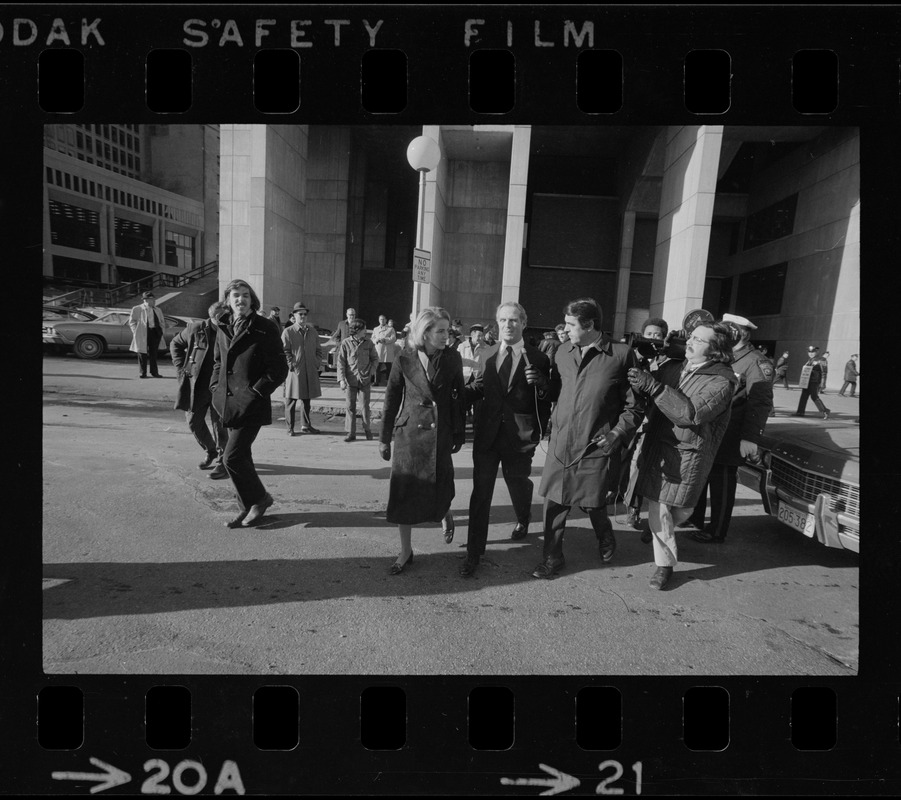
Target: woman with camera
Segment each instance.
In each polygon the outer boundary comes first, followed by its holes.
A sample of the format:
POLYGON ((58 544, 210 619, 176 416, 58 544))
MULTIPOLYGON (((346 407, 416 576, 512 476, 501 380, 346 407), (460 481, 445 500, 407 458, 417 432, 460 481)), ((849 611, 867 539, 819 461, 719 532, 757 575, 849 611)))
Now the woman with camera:
POLYGON ((677 561, 675 527, 690 515, 707 479, 718 447, 727 427, 736 377, 728 365, 732 359, 731 329, 720 323, 697 325, 687 340, 685 362, 669 361, 654 374, 634 368, 629 370, 628 379, 634 390, 643 393, 650 401, 646 433, 639 459, 639 473, 636 491, 649 500, 649 526, 652 534, 656 569, 648 585, 658 590, 667 585, 677 561))

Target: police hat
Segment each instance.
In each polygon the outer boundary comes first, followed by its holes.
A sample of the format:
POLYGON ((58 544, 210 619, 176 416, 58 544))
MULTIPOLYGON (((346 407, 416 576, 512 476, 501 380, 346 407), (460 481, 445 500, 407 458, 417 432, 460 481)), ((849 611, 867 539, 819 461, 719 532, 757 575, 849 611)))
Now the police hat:
POLYGON ((748 328, 752 330, 757 330, 757 326, 744 317, 727 313, 722 315, 722 322, 726 323, 730 322, 737 325, 748 328))
POLYGON ((470 326, 469 331, 471 333, 474 331, 480 331, 484 332, 484 326, 480 324, 474 324, 470 326))

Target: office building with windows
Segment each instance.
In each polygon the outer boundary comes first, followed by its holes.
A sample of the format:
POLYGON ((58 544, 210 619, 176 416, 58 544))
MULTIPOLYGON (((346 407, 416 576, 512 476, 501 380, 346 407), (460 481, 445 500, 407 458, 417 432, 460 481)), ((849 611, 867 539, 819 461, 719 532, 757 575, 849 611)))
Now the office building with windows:
POLYGON ((44 126, 44 213, 43 272, 45 283, 110 287, 144 278, 158 272, 181 275, 218 257, 218 187, 219 138, 218 125, 195 125, 57 124, 44 126))

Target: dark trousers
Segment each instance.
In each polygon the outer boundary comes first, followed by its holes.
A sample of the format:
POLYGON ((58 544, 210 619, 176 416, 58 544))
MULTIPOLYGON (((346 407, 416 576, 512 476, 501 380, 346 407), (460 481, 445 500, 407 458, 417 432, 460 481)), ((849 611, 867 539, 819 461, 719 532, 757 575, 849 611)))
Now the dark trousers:
POLYGON ((844 396, 846 389, 850 386, 851 390, 849 395, 854 398, 855 394, 857 385, 856 381, 845 381, 842 386, 839 392, 840 395, 844 396))
MULTIPOLYGON (((293 431, 295 426, 297 399, 291 398, 285 398, 285 413, 286 425, 289 430, 293 431)), ((311 410, 311 399, 301 399, 302 406, 301 417, 301 427, 312 427, 310 416, 311 410)))
POLYGON ((711 520, 709 527, 710 532, 715 536, 724 538, 727 533, 733 512, 737 487, 737 465, 719 464, 715 463, 712 468, 707 482, 689 519, 697 528, 703 528, 706 513, 708 489, 709 488, 711 520))
MULTIPOLYGON (((563 558, 563 541, 566 521, 571 507, 559 504, 552 500, 546 499, 544 506, 544 543, 543 556, 546 561, 549 557, 557 561, 563 558)), ((591 523, 597 538, 601 540, 612 534, 612 524, 607 515, 606 507, 586 509, 591 523)))
POLYGON ((258 424, 249 424, 241 427, 227 429, 228 437, 222 459, 222 463, 232 482, 236 492, 241 510, 245 511, 262 500, 266 493, 265 489, 256 472, 251 451, 251 447, 262 426, 258 424))
POLYGON ((158 371, 157 360, 159 344, 162 336, 162 330, 159 326, 147 329, 147 353, 138 353, 139 367, 141 375, 146 375, 149 360, 150 371, 151 375, 158 375, 158 371))
POLYGON ((524 525, 529 523, 531 516, 531 507, 534 487, 530 477, 533 452, 523 453, 514 452, 508 447, 499 445, 486 452, 473 452, 473 489, 469 506, 469 521, 467 539, 467 556, 477 558, 485 553, 491 506, 499 465, 510 495, 517 521, 524 525))
POLYGON ((209 454, 218 454, 221 460, 228 438, 227 431, 221 423, 220 417, 211 404, 211 398, 199 401, 195 400, 194 410, 185 412, 186 419, 189 429, 200 446, 209 454), (205 418, 208 410, 212 432, 206 423, 205 418))
POLYGON ((790 388, 788 380, 787 373, 786 373, 781 376, 776 376, 776 382, 781 381, 784 389, 789 390, 790 388))
POLYGON ((801 390, 797 412, 798 415, 802 415, 805 413, 808 399, 813 401, 820 413, 826 413, 826 407, 819 397, 820 384, 809 384, 807 388, 801 390))
POLYGON ((383 375, 386 381, 392 367, 392 362, 379 362, 376 371, 375 377, 372 386, 378 386, 381 382, 383 375))

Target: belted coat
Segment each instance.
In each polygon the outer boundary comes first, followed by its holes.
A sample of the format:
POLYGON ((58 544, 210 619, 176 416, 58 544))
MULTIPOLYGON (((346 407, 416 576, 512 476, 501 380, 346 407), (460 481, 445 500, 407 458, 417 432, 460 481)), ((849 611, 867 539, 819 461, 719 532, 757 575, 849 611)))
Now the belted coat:
POLYGON ((311 325, 301 326, 295 323, 281 331, 281 339, 288 368, 288 374, 285 384, 285 399, 313 399, 321 396, 321 386, 319 374, 323 354, 317 330, 311 325))
POLYGON ((462 363, 458 352, 446 348, 442 353, 439 367, 431 382, 416 350, 402 352, 394 361, 385 392, 380 443, 393 445, 387 520, 395 524, 413 525, 425 522, 440 522, 448 511, 455 494, 452 449, 456 443, 462 443, 464 435, 462 363))
POLYGON ((699 368, 686 377, 680 388, 683 361, 669 361, 653 374, 664 387, 652 400, 638 463, 639 474, 636 491, 639 495, 673 507, 694 507, 705 485, 717 452, 730 420, 733 395, 738 379, 730 367, 719 362, 712 362, 699 368))
POLYGON ((235 428, 250 424, 269 425, 272 420, 270 395, 285 381, 288 369, 279 332, 272 322, 254 313, 248 327, 232 339, 230 330, 231 314, 224 315, 218 325, 210 385, 213 405, 225 427, 235 428))
POLYGON ((170 344, 170 354, 178 375, 178 385, 175 409, 194 412, 198 407, 208 405, 211 399, 210 388, 210 379, 212 374, 217 327, 210 319, 191 323, 174 337, 170 344))
POLYGON ((634 351, 627 344, 614 342, 604 334, 597 346, 590 349, 583 361, 579 347, 570 342, 563 343, 556 352, 555 369, 562 383, 552 382, 551 400, 557 401, 551 420, 551 436, 540 487, 539 494, 562 505, 595 508, 605 507, 608 484, 617 479, 622 447, 628 446, 644 416, 644 400, 631 388, 626 375, 629 368, 639 366, 634 351), (610 458, 602 453, 590 441, 611 432, 616 436, 616 449, 610 458), (559 397, 552 396, 559 386, 559 397))

